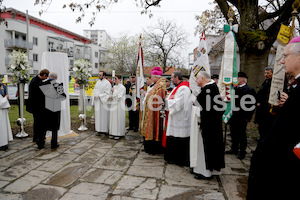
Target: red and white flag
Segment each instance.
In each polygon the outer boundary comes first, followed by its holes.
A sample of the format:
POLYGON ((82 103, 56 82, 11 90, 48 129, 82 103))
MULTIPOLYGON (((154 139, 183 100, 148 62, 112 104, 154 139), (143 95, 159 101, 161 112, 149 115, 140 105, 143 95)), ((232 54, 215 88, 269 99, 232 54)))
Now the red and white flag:
POLYGON ((136 84, 136 94, 137 92, 136 97, 139 98, 140 98, 140 89, 144 87, 144 82, 143 65, 143 52, 141 44, 141 35, 140 37, 140 42, 139 47, 138 58, 136 74, 136 79, 137 77, 136 84))

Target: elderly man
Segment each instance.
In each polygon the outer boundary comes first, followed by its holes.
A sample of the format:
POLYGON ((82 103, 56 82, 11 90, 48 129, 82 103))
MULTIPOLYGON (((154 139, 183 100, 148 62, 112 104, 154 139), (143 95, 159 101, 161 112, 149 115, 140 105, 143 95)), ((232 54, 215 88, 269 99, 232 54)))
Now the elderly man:
POLYGON ((107 134, 109 130, 109 122, 110 116, 109 107, 108 103, 112 88, 110 83, 106 78, 106 74, 104 71, 100 71, 98 77, 99 75, 99 79, 96 84, 94 88, 93 95, 93 103, 95 110, 95 130, 97 131, 96 135, 107 134))
POLYGON ((271 108, 268 102, 269 101, 270 89, 272 80, 273 70, 272 68, 266 66, 265 71, 265 78, 266 78, 257 94, 256 99, 256 104, 257 108, 255 117, 255 121, 258 125, 259 130, 260 140, 262 140, 271 126, 275 119, 275 116, 271 113, 270 112, 270 108, 271 108))
POLYGON ((285 66, 286 73, 295 77, 295 80, 288 94, 284 93, 281 94, 279 105, 282 106, 274 122, 263 141, 259 143, 255 151, 251 160, 251 164, 249 174, 247 200, 258 199, 299 199, 300 160, 293 151, 295 147, 300 141, 299 127, 300 117, 300 83, 300 37, 298 36, 291 40, 284 50, 283 56, 280 62, 285 66))
POLYGON ((182 166, 189 166, 189 147, 191 115, 192 104, 191 97, 191 91, 189 87, 189 82, 183 81, 183 77, 181 72, 176 71, 172 73, 171 79, 172 83, 176 86, 171 92, 167 99, 168 116, 166 136, 167 136, 166 143, 165 153, 164 158, 168 163, 173 163, 182 166))
POLYGON ((153 88, 151 90, 148 94, 145 100, 144 118, 142 127, 141 132, 145 139, 144 144, 144 148, 146 153, 153 154, 157 154, 162 153, 162 144, 161 144, 163 132, 163 118, 160 117, 160 111, 162 108, 163 101, 165 98, 166 92, 166 88, 165 79, 161 77, 162 71, 160 67, 155 67, 151 72, 151 78, 154 84, 153 88))
POLYGON ((253 100, 255 103, 255 98, 256 94, 255 90, 247 84, 247 75, 243 72, 238 72, 238 85, 235 89, 235 94, 237 98, 235 98, 235 107, 232 116, 230 120, 230 127, 232 143, 230 151, 226 151, 227 154, 237 154, 237 158, 241 160, 245 158, 247 145, 247 137, 246 133, 247 123, 251 121, 255 108, 254 102, 252 105, 253 100))
POLYGON ((198 102, 201 108, 200 111, 200 132, 198 140, 197 164, 193 170, 195 174, 195 179, 205 178, 209 178, 213 175, 219 175, 221 168, 225 168, 224 155, 224 148, 222 126, 222 119, 223 111, 222 107, 224 107, 218 88, 215 82, 210 77, 208 73, 204 71, 200 71, 197 76, 197 84, 201 87, 201 91, 197 98, 196 106, 198 102), (203 140, 202 145, 201 142, 202 138, 203 140))

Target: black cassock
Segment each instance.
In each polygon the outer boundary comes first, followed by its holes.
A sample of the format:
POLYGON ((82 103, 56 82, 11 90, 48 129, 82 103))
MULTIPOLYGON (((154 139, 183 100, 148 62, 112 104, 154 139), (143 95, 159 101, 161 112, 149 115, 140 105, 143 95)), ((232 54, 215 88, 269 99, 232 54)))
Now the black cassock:
POLYGON ((202 134, 203 140, 204 149, 206 166, 207 170, 215 170, 219 171, 220 169, 225 167, 224 156, 224 148, 222 126, 222 116, 224 111, 217 111, 214 106, 221 107, 220 103, 222 103, 221 97, 217 85, 214 83, 205 85, 201 90, 201 93, 197 96, 197 100, 202 108, 200 112, 202 134), (217 98, 217 102, 215 101, 217 98), (206 106, 209 105, 209 107, 206 106))
MULTIPOLYGON (((300 185, 300 159, 292 152, 295 145, 300 142, 300 130, 299 126, 300 120, 300 86, 298 82, 296 87, 291 86, 292 88, 289 93, 289 97, 281 109, 277 117, 270 130, 263 141, 259 142, 251 160, 249 175, 247 199, 249 200, 266 199, 300 199, 300 195, 299 191, 300 185)), ((300 81, 298 77, 297 82, 300 81)))
POLYGON ((31 113, 33 114, 34 120, 34 131, 33 142, 37 142, 38 138, 40 135, 44 135, 46 131, 44 127, 45 127, 45 122, 44 118, 45 110, 45 97, 41 90, 40 90, 39 86, 42 82, 42 81, 37 74, 31 81, 29 85, 29 95, 26 106, 26 110, 31 113))

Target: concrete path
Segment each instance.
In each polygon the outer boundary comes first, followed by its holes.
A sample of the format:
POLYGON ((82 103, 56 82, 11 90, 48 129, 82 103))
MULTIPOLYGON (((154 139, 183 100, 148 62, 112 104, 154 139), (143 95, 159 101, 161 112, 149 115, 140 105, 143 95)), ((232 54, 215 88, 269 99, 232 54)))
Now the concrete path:
POLYGON ((244 199, 247 186, 247 180, 251 152, 257 144, 250 139, 247 157, 242 161, 231 155, 226 155, 226 168, 222 170, 222 175, 211 180, 196 180, 186 167, 181 167, 164 162, 163 155, 149 155, 143 151, 140 133, 128 132, 125 137, 117 141, 110 139, 106 136, 96 136, 94 131, 80 132, 78 136, 59 140, 60 147, 56 150, 50 150, 50 141, 46 141, 46 149, 38 150, 36 145, 32 144, 32 138, 16 139, 9 143, 9 150, 0 152, 0 200, 52 200, 56 199, 65 200, 98 200, 105 199, 116 200, 147 199, 176 199, 223 200, 232 199, 236 200, 244 199))

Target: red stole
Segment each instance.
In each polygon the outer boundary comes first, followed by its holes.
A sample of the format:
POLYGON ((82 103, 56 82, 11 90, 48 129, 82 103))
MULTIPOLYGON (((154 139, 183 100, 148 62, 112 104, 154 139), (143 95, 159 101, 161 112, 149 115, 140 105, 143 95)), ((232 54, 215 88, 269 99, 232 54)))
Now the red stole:
MULTIPOLYGON (((165 127, 163 132, 162 145, 164 147, 166 147, 166 142, 167 138, 166 133, 167 128, 168 120, 169 111, 167 111, 167 113, 165 121, 165 127)), ((189 83, 188 81, 184 81, 182 82, 173 90, 168 99, 174 99, 175 94, 177 91, 181 86, 185 86, 189 87, 189 83)))

